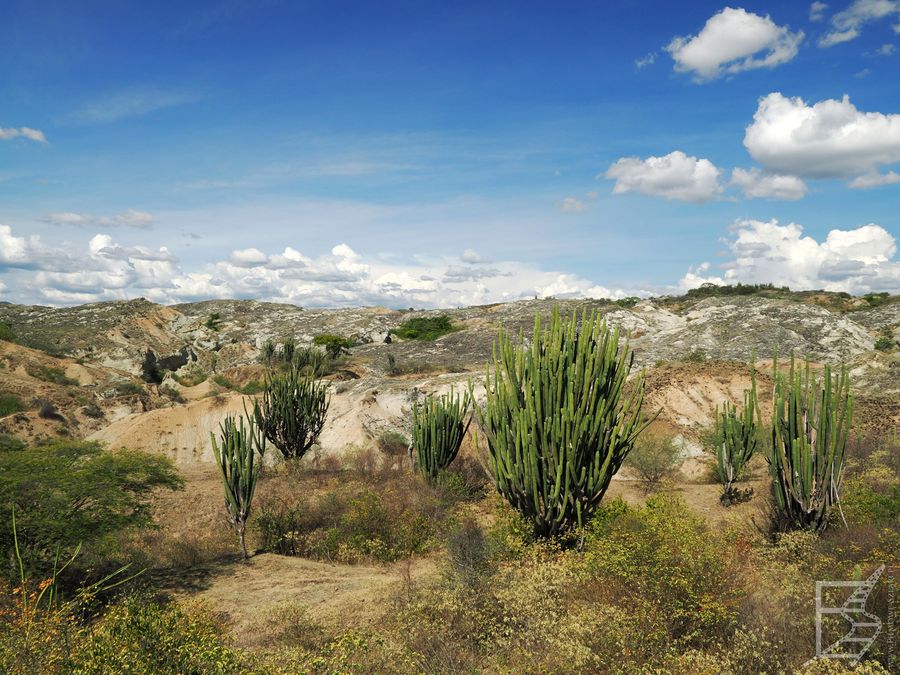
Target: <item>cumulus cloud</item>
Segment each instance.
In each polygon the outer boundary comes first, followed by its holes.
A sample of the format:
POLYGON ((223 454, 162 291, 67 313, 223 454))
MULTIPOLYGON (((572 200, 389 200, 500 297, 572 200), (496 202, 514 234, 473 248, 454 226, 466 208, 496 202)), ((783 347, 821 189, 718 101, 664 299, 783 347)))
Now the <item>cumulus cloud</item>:
POLYGON ((896 45, 889 43, 885 43, 875 50, 876 55, 881 56, 889 56, 895 53, 896 49, 896 45))
POLYGON ((721 266, 725 273, 720 276, 708 275, 709 263, 688 271, 679 284, 684 288, 696 287, 703 283, 772 283, 800 290, 819 289, 860 293, 887 290, 895 292, 900 285, 900 263, 893 260, 897 248, 895 238, 884 228, 874 223, 848 230, 831 230, 822 243, 804 234, 802 226, 795 223, 782 225, 777 221, 741 220, 734 225, 734 239, 730 242, 731 260, 721 266))
POLYGON ((768 15, 763 17, 738 8, 727 7, 710 18, 697 36, 675 37, 665 48, 675 62, 676 71, 694 73, 697 80, 709 80, 723 75, 761 68, 772 68, 792 60, 796 55, 804 36, 803 31, 791 32, 787 26, 778 26, 768 15))
POLYGON ((29 127, 9 128, 0 127, 0 140, 10 140, 18 138, 22 138, 44 144, 48 142, 43 132, 29 127))
POLYGON ((878 174, 876 173, 860 176, 849 182, 849 187, 855 189, 869 189, 886 185, 896 184, 900 183, 900 174, 894 171, 890 171, 885 174, 878 174))
POLYGON ((879 167, 900 162, 900 115, 859 111, 845 95, 842 100, 825 100, 810 106, 799 97, 788 98, 775 91, 761 99, 752 123, 746 129, 744 144, 751 156, 770 171, 815 178, 848 177, 875 173, 879 167))
POLYGON ((798 177, 793 175, 773 174, 766 173, 754 168, 749 170, 735 168, 732 173, 731 184, 739 187, 746 198, 757 198, 787 200, 799 200, 807 194, 807 187, 804 181, 798 177))
POLYGON ((556 206, 561 212, 576 213, 587 211, 588 205, 575 197, 569 196, 557 202, 556 206))
POLYGON ((636 191, 646 195, 696 203, 706 202, 717 198, 723 189, 719 181, 720 171, 713 163, 706 159, 689 156, 680 151, 675 151, 661 157, 652 156, 645 159, 635 157, 619 158, 604 174, 605 178, 615 180, 613 194, 621 194, 636 191))
POLYGON ((54 248, 38 238, 17 236, 9 226, 0 225, 0 274, 11 275, 12 301, 69 304, 142 296, 157 302, 169 303, 211 298, 254 298, 312 306, 408 305, 439 307, 508 301, 532 297, 623 297, 627 295, 648 295, 642 291, 605 288, 578 276, 543 270, 526 262, 504 261, 487 265, 475 251, 468 249, 458 258, 442 258, 411 263, 386 262, 380 258, 367 259, 346 244, 337 244, 326 255, 306 256, 290 246, 272 254, 253 248, 234 250, 225 259, 206 264, 193 271, 184 269, 175 255, 165 247, 118 244, 108 233, 95 235, 82 247, 69 244, 54 248))
POLYGON ((57 212, 47 214, 43 221, 54 225, 91 227, 95 226, 106 227, 130 227, 140 229, 149 229, 153 226, 154 220, 152 214, 131 209, 127 209, 124 213, 112 216, 101 216, 97 217, 87 214, 81 214, 73 212, 57 212))
POLYGON ((824 20, 825 12, 829 6, 823 2, 815 1, 811 3, 809 11, 809 19, 813 22, 820 22, 824 20))
POLYGON ((835 14, 831 20, 831 30, 822 37, 818 43, 820 47, 831 47, 857 38, 861 33, 862 28, 865 24, 888 17, 900 15, 900 0, 854 0, 846 9, 835 14))

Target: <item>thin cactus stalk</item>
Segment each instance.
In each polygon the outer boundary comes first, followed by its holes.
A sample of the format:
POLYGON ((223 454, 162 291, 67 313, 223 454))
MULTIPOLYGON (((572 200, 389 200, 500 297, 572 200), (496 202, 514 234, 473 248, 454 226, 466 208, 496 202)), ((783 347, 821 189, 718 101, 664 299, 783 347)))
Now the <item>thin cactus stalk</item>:
POLYGON ((832 506, 838 503, 847 441, 852 422, 853 402, 847 368, 842 366, 839 373, 834 374, 828 365, 820 378, 811 373, 809 357, 801 368, 797 366, 792 354, 788 374, 778 373, 776 360, 774 366, 775 379, 772 427, 772 443, 768 456, 777 527, 822 531, 827 527, 832 506))
POLYGON ((755 373, 755 366, 751 370, 751 388, 744 391, 742 412, 738 412, 737 406, 725 401, 721 410, 717 407, 715 413, 715 454, 717 475, 723 487, 722 503, 728 505, 737 501, 741 501, 743 497, 736 488, 735 484, 758 448, 759 442, 759 425, 761 417, 758 403, 755 373))
POLYGON ((538 536, 552 536, 582 525, 604 496, 610 481, 633 446, 635 440, 648 424, 641 412, 644 395, 644 375, 639 373, 627 395, 624 388, 634 359, 626 343, 620 347, 619 330, 611 331, 595 312, 562 320, 555 309, 549 327, 543 328, 538 314, 531 344, 526 346, 523 335, 516 346, 502 329, 486 377, 486 408, 478 413, 487 438, 489 466, 498 491, 529 520, 538 536))
POLYGON ((326 384, 317 383, 312 376, 304 373, 292 363, 285 373, 267 372, 262 400, 254 403, 254 418, 266 439, 280 450, 285 459, 300 459, 317 440, 325 422, 330 401, 326 384))
POLYGON ((220 425, 220 443, 217 443, 214 432, 210 434, 214 455, 223 479, 225 498, 225 505, 232 525, 238 533, 243 558, 247 560, 248 556, 245 539, 245 532, 258 477, 260 467, 255 461, 256 452, 254 439, 255 433, 253 417, 243 417, 236 419, 230 415, 220 425))
POLYGON ((422 476, 431 483, 435 482, 439 474, 448 467, 456 457, 471 422, 471 417, 466 420, 472 401, 470 392, 466 391, 461 396, 451 392, 438 398, 428 397, 422 406, 415 402, 413 409, 413 445, 415 449, 417 465, 422 476))

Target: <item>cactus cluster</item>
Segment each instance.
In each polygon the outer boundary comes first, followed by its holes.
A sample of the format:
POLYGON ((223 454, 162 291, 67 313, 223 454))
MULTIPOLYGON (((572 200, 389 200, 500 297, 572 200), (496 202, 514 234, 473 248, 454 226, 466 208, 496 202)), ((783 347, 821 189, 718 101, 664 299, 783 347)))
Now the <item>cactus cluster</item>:
POLYGON ((831 508, 837 502, 842 478, 845 448, 852 420, 853 405, 848 372, 844 366, 834 375, 828 365, 820 378, 811 372, 809 358, 798 368, 792 354, 788 374, 779 373, 776 360, 773 370, 775 378, 771 445, 768 460, 778 529, 799 528, 821 531, 827 527, 831 508))
POLYGON ((537 536, 551 536, 581 525, 599 503, 638 435, 647 425, 641 411, 644 395, 644 374, 637 375, 628 393, 624 388, 634 360, 627 344, 620 346, 619 330, 611 331, 595 312, 563 320, 555 309, 550 325, 544 328, 538 315, 531 344, 526 346, 523 335, 517 346, 502 329, 486 379, 486 409, 478 412, 487 440, 490 468, 498 491, 530 521, 537 536))
POLYGON ((470 393, 466 390, 461 396, 452 391, 439 397, 428 397, 422 406, 417 401, 413 407, 413 444, 416 454, 416 462, 422 476, 431 483, 435 482, 440 472, 446 469, 456 457, 471 421, 471 416, 467 421, 472 399, 470 393))
POLYGON ((743 393, 743 409, 739 412, 737 407, 726 400, 720 410, 717 406, 715 413, 715 444, 714 449, 717 475, 723 487, 722 502, 726 506, 749 498, 753 490, 741 491, 736 488, 735 484, 758 448, 759 442, 759 426, 761 418, 758 402, 754 366, 751 370, 751 388, 743 393))
POLYGON ((330 401, 326 384, 320 383, 292 363, 285 372, 267 372, 262 400, 254 403, 254 418, 264 437, 281 451, 285 459, 300 459, 316 441, 324 425, 330 401))
POLYGON ((257 434, 253 418, 248 416, 237 418, 229 416, 220 425, 220 439, 218 444, 214 433, 210 434, 215 459, 222 475, 225 495, 225 505, 232 525, 238 534, 244 560, 248 557, 245 539, 245 532, 261 464, 256 462, 256 453, 264 454, 264 446, 257 446, 260 438, 257 434))

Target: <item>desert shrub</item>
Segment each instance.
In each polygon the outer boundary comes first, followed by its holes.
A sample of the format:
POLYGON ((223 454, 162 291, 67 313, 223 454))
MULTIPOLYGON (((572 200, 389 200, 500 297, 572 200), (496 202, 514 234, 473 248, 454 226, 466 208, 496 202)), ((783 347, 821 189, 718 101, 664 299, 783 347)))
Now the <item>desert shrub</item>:
POLYGON ((741 594, 733 549, 724 538, 709 531, 702 519, 690 511, 682 500, 663 495, 649 497, 644 507, 631 508, 619 499, 603 507, 590 525, 585 545, 586 566, 592 578, 600 581, 615 594, 621 593, 618 602, 635 608, 656 624, 664 627, 668 639, 683 647, 707 645, 728 634, 735 626, 741 594))
POLYGON ((58 552, 65 559, 81 543, 85 553, 96 558, 114 552, 120 535, 152 526, 150 500, 154 491, 160 488, 179 489, 183 483, 169 460, 161 456, 132 451, 104 452, 98 443, 72 441, 0 454, 0 558, 4 567, 2 574, 12 579, 16 573, 13 551, 12 512, 15 508, 20 550, 32 569, 26 570, 33 575, 46 574, 58 552))
MULTIPOLYGON (((437 372, 445 369, 444 367, 432 361, 424 359, 406 359, 400 362, 390 353, 387 360, 387 374, 394 377, 403 375, 422 374, 437 372)), ((460 367, 459 372, 463 371, 460 367)))
POLYGON ((641 299, 635 296, 629 296, 624 298, 614 301, 614 304, 620 307, 626 308, 630 308, 635 306, 641 299))
POLYGON ((159 388, 159 393, 176 403, 185 403, 186 400, 179 390, 169 385, 164 385, 159 388))
POLYGON ((25 406, 20 397, 11 393, 0 393, 0 417, 2 417, 25 410, 25 406))
POLYGON ((71 656, 72 671, 80 673, 130 673, 152 675, 158 673, 217 673, 240 672, 241 654, 227 644, 225 629, 201 605, 191 604, 162 603, 151 598, 140 596, 130 596, 112 606, 96 625, 92 626, 71 656))
POLYGON ((409 442, 408 438, 402 433, 395 431, 385 431, 378 435, 376 442, 379 450, 383 453, 390 456, 401 455, 407 453, 409 442))
POLYGON ((264 392, 264 383, 260 380, 252 380, 239 389, 240 393, 247 395, 255 395, 264 392))
POLYGON ((491 571, 491 541, 486 535, 475 519, 471 517, 467 517, 456 527, 451 530, 447 537, 446 542, 449 557, 450 573, 464 585, 475 586, 491 571))
POLYGON ((177 372, 173 372, 172 376, 178 384, 184 387, 193 387, 207 380, 209 376, 209 372, 198 363, 194 363, 189 366, 181 369, 177 372))
POLYGON ((88 403, 90 404, 83 406, 82 413, 86 416, 93 419, 101 419, 104 417, 104 413, 100 407, 93 403, 88 403))
POLYGON ((118 382, 115 387, 117 394, 125 396, 137 395, 141 395, 145 393, 145 390, 143 386, 137 383, 129 381, 118 382))
POLYGON ((53 420, 65 422, 65 418, 59 413, 55 405, 49 401, 45 400, 39 401, 38 416, 43 419, 53 420))
POLYGON ((427 551, 433 541, 437 519, 428 513, 428 504, 408 503, 396 493, 382 494, 370 489, 351 497, 332 491, 315 500, 266 498, 262 500, 253 526, 259 534, 260 547, 270 552, 348 563, 368 561, 389 562, 427 551))
POLYGON ((683 357, 682 361, 689 363, 705 363, 708 359, 707 353, 702 349, 698 348, 694 348, 683 357))
POLYGON ((345 453, 345 462, 356 475, 363 479, 371 479, 376 473, 385 463, 383 458, 369 444, 361 446, 351 447, 345 453))
POLYGON ((873 346, 875 350, 884 351, 888 351, 892 349, 896 346, 896 342, 891 334, 886 333, 877 338, 873 346))
POLYGON ((15 340, 15 335, 12 327, 8 324, 0 322, 0 340, 12 342, 15 340))
POLYGON ((488 477, 484 469, 476 460, 466 456, 458 456, 452 466, 438 473, 435 484, 442 494, 456 500, 471 500, 479 498, 484 495, 485 490, 489 482, 488 477))
POLYGON ((23 450, 26 446, 26 444, 16 437, 5 433, 0 433, 0 453, 7 452, 23 450))
POLYGON ((418 317, 407 320, 398 327, 390 330, 391 334, 404 339, 413 339, 427 341, 431 341, 460 329, 454 327, 448 315, 441 315, 434 317, 418 317))
POLYGON ((67 377, 63 368, 41 365, 39 366, 30 366, 26 367, 26 372, 31 376, 37 379, 48 382, 61 385, 76 385, 80 384, 77 380, 67 377))
POLYGON ((344 354, 348 354, 350 349, 353 345, 353 341, 343 336, 332 334, 322 334, 314 336, 314 344, 318 345, 324 348, 327 355, 333 360, 335 360, 344 354))
POLYGON ((648 489, 656 488, 663 480, 672 476, 681 461, 682 451, 675 439, 667 433, 657 430, 647 430, 638 440, 626 459, 625 463, 637 472, 640 478, 648 489))
POLYGON ((850 461, 840 500, 841 510, 849 521, 860 525, 865 524, 879 525, 900 522, 900 476, 896 466, 900 452, 900 439, 895 438, 875 440, 878 449, 868 454, 861 460, 855 458, 850 461))

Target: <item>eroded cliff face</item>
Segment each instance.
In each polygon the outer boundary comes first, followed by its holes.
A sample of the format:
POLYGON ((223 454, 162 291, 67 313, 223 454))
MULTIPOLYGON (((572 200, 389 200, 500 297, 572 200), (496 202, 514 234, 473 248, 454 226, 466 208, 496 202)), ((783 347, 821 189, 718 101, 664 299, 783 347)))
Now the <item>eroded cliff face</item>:
POLYGON ((357 345, 332 376, 332 410, 321 440, 322 452, 343 452, 366 443, 384 430, 406 430, 411 403, 422 394, 480 383, 500 326, 511 335, 528 339, 536 313, 548 318, 556 306, 563 313, 599 310, 613 326, 628 334, 638 367, 647 369, 651 385, 647 404, 663 409, 662 419, 687 436, 696 436, 716 404, 726 397, 737 398, 748 383, 746 364, 755 354, 764 378, 772 353, 808 355, 817 363, 849 363, 860 408, 860 423, 900 429, 900 349, 875 350, 876 339, 900 336, 900 303, 834 309, 825 301, 744 296, 644 301, 627 308, 603 301, 538 300, 436 311, 400 311, 377 308, 307 310, 291 305, 235 300, 159 306, 143 299, 58 309, 0 304, 0 321, 11 326, 16 343, 0 342, 0 391, 18 395, 26 409, 0 419, 0 429, 28 437, 63 435, 100 438, 113 446, 125 445, 168 454, 184 464, 211 461, 207 439, 223 416, 243 410, 241 389, 260 380, 265 368, 259 364, 262 345, 292 337, 299 346, 311 345, 316 335, 327 333, 348 337, 357 345), (432 342, 386 338, 390 331, 410 318, 447 314, 458 329, 432 342), (41 416, 42 404, 51 403, 57 416, 41 416))

